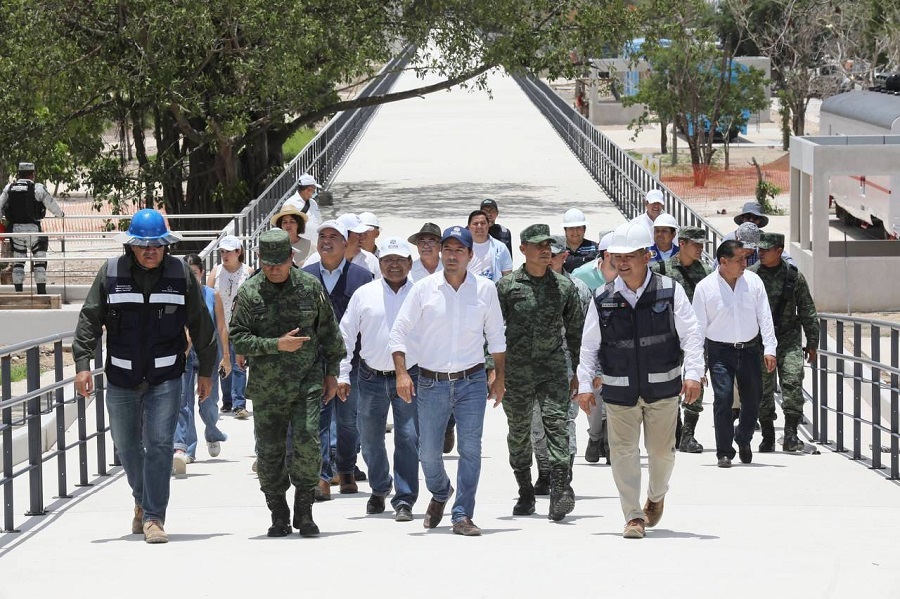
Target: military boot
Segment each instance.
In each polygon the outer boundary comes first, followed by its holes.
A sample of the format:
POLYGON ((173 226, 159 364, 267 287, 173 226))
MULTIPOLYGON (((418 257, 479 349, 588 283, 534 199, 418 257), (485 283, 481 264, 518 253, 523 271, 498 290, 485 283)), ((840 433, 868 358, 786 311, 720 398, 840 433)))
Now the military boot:
POLYGON ((783 445, 783 450, 787 452, 792 452, 803 451, 804 447, 804 443, 798 437, 797 429, 800 418, 796 415, 785 415, 785 421, 783 445))
POLYGON ((45 295, 47 294, 46 283, 37 283, 36 286, 37 290, 37 294, 41 295, 45 295))
POLYGON ((294 511, 293 526, 299 530, 300 536, 307 537, 318 536, 320 532, 312 517, 312 506, 314 499, 312 492, 301 492, 298 488, 295 492, 294 511))
POLYGON ((19 283, 21 284, 14 284, 14 288, 15 292, 20 293, 24 292, 23 291, 23 284, 19 283))
POLYGON ((514 472, 518 487, 519 496, 512 513, 516 516, 532 515, 535 511, 535 493, 531 478, 531 469, 514 472))
POLYGON ((575 494, 572 485, 574 461, 575 459, 574 455, 571 455, 569 461, 569 465, 566 486, 566 493, 570 498, 574 506, 575 494))
POLYGON ((267 536, 272 537, 283 537, 289 535, 292 531, 290 524, 290 510, 284 494, 265 494, 267 507, 270 508, 272 524, 268 529, 267 536))
POLYGON ((684 422, 680 442, 678 446, 678 451, 686 453, 702 453, 703 447, 694 437, 695 431, 699 416, 699 413, 686 411, 684 415, 684 422))
POLYGON ((768 420, 760 421, 762 438, 761 442, 758 449, 759 453, 770 453, 775 451, 775 436, 774 421, 768 420))
POLYGON ((538 496, 546 496, 550 494, 550 466, 548 461, 544 457, 539 457, 536 459, 538 468, 538 477, 534 484, 534 494, 538 496))
POLYGON ((608 419, 603 419, 601 427, 601 432, 602 454, 605 459, 605 464, 610 466, 611 460, 611 455, 609 443, 608 426, 608 419))
POLYGON ((677 418, 675 434, 675 447, 680 447, 684 432, 684 426, 681 411, 679 406, 677 413, 677 418))
POLYGON ((550 505, 548 518, 554 521, 561 521, 565 516, 573 511, 574 507, 574 498, 567 493, 568 469, 566 466, 554 466, 551 470, 551 484, 550 505))

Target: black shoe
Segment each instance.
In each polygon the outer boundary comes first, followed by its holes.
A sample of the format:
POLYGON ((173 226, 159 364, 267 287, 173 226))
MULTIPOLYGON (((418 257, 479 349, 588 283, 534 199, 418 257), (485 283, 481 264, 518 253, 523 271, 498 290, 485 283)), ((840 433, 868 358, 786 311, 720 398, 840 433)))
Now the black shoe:
POLYGON ((533 487, 529 490, 520 488, 519 497, 513 508, 512 515, 517 516, 525 516, 534 514, 536 507, 535 494, 534 496, 533 487))
POLYGON ((15 292, 20 293, 24 292, 23 291, 23 284, 14 284, 14 288, 15 292))
POLYGON ((221 412, 224 413, 231 413, 232 411, 232 405, 230 404, 222 404, 221 408, 221 412))
POLYGON ((546 496, 550 494, 550 475, 548 471, 544 472, 539 471, 538 477, 533 486, 535 496, 546 496))
POLYGON ((283 537, 291 534, 292 529, 289 523, 290 517, 290 509, 287 503, 285 495, 271 494, 273 495, 266 495, 266 503, 271 512, 271 519, 272 523, 267 532, 267 537, 283 537))
POLYGON ((46 295, 47 293, 46 283, 37 283, 36 286, 38 295, 46 295))
POLYGON ((361 470, 357 467, 355 467, 354 473, 354 477, 355 481, 365 481, 367 480, 367 476, 365 472, 361 470))
POLYGON ((295 493, 293 526, 298 529, 300 536, 307 537, 318 536, 320 532, 312 517, 312 508, 313 498, 312 493, 300 493, 295 493))
POLYGON ((401 505, 396 509, 395 518, 395 522, 408 522, 413 520, 414 518, 410 507, 406 505, 401 505))
POLYGON ((565 516, 573 511, 575 505, 574 494, 570 495, 568 492, 567 468, 563 467, 554 467, 551 472, 551 486, 550 505, 548 514, 548 518, 553 521, 561 521, 565 516))
POLYGON ((372 494, 368 500, 366 506, 366 513, 370 515, 379 514, 385 512, 385 497, 372 494))
POLYGON ((592 440, 589 440, 588 445, 586 449, 584 457, 587 462, 592 463, 599 463, 602 446, 600 439, 596 441, 592 440))
POLYGON ((770 453, 775 451, 775 440, 774 421, 761 421, 761 428, 762 440, 759 446, 758 451, 761 453, 770 453))
POLYGON ((717 467, 722 468, 731 468, 732 464, 731 458, 727 457, 728 456, 724 456, 719 458, 718 459, 717 467))
POLYGON ((739 445, 738 449, 740 461, 745 464, 748 464, 752 462, 752 452, 751 447, 748 443, 748 445, 739 445))

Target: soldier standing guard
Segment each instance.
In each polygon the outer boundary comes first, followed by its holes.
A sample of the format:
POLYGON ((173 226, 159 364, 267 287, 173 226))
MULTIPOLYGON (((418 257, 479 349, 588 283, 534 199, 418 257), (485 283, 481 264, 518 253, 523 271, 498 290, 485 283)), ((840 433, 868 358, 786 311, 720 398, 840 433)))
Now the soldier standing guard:
POLYGON ((288 233, 275 228, 260 236, 259 255, 264 276, 251 277, 239 290, 231 322, 230 337, 237 353, 253 357, 253 368, 248 383, 248 392, 254 400, 254 426, 257 445, 259 482, 272 516, 272 525, 267 532, 270 537, 283 537, 291 532, 290 513, 285 493, 292 482, 295 487, 293 527, 298 528, 301 536, 317 536, 319 530, 312 517, 312 505, 321 467, 319 436, 319 422, 322 398, 328 401, 336 394, 340 362, 346 353, 334 313, 322 286, 314 276, 292 267, 292 250, 288 233), (288 472, 285 460, 285 440, 290 423, 294 456, 288 472))
MULTIPOLYGON (((64 213, 43 185, 35 182, 35 164, 28 162, 22 162, 18 164, 16 181, 7 185, 0 194, 0 213, 11 225, 11 233, 36 233, 41 231, 41 221, 48 209, 57 217, 64 217, 64 213)), ((24 259, 30 249, 34 258, 45 258, 48 245, 48 236, 23 235, 10 238, 14 257, 24 259)), ((36 261, 31 265, 38 294, 46 294, 46 262, 36 261)), ((22 292, 25 276, 24 262, 13 263, 13 283, 16 292, 22 292)))
MULTIPOLYGON (((773 233, 762 233, 758 247, 759 261, 748 269, 757 273, 764 283, 772 313, 777 343, 776 357, 778 376, 782 391, 782 407, 785 419, 783 449, 789 452, 802 451, 803 445, 797 434, 797 427, 802 418, 804 401, 802 392, 803 370, 804 359, 814 365, 819 338, 819 322, 816 308, 805 277, 783 259, 784 235, 773 233), (806 338, 806 345, 802 346, 801 327, 806 338)), ((762 371, 763 389, 759 413, 762 441, 759 447, 760 453, 772 452, 775 448, 774 421, 777 417, 774 400, 775 382, 775 372, 762 371)))
MULTIPOLYGON (((702 261, 702 253, 705 245, 711 243, 703 229, 691 226, 681 228, 678 233, 679 243, 679 252, 663 262, 653 264, 652 269, 656 273, 667 276, 681 284, 684 289, 689 301, 693 301, 694 291, 698 282, 704 278, 711 272, 711 268, 702 261)), ((702 453, 703 447, 694 437, 696 426, 703 408, 703 387, 706 381, 701 379, 701 393, 694 403, 682 405, 684 412, 684 423, 682 427, 680 412, 676 436, 676 447, 679 451, 687 453, 702 453)))
POLYGON ((525 256, 525 264, 518 270, 503 277, 498 284, 498 295, 506 326, 508 369, 511 374, 503 406, 509 422, 508 444, 511 465, 519 487, 519 496, 512 515, 529 515, 535 512, 535 495, 531 474, 532 453, 531 428, 535 401, 540 406, 549 454, 551 479, 550 520, 559 521, 574 509, 574 493, 569 493, 567 488, 571 466, 569 449, 568 412, 577 383, 576 377, 567 375, 566 353, 560 331, 564 330, 569 353, 576 369, 585 315, 577 291, 572 281, 550 269, 552 237, 548 225, 534 224, 522 231, 520 250, 525 256))

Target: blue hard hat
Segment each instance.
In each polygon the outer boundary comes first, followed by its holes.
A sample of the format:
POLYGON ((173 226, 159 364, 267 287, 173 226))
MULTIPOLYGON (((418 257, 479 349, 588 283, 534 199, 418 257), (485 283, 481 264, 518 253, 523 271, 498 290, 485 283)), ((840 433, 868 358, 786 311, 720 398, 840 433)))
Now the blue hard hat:
POLYGON ((117 240, 126 245, 149 246, 161 246, 175 243, 181 239, 169 231, 164 217, 159 211, 151 209, 142 209, 133 216, 128 231, 117 236, 117 240))

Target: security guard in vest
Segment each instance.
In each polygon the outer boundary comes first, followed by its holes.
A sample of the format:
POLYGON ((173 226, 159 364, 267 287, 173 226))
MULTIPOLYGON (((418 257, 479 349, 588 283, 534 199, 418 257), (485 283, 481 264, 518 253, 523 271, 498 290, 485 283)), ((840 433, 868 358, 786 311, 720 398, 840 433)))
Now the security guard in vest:
MULTIPOLYGON (((0 214, 11 224, 11 233, 35 233, 41 231, 41 221, 48 210, 57 217, 64 217, 64 213, 43 185, 35 182, 35 164, 28 162, 19 162, 16 181, 7 185, 0 194, 0 214)), ((26 258, 29 248, 34 258, 45 258, 49 240, 46 236, 24 235, 10 238, 13 254, 17 258, 26 258)), ((36 261, 31 265, 38 294, 46 294, 46 262, 36 261)), ((12 276, 16 292, 22 292, 25 276, 24 262, 14 262, 12 276)))
MULTIPOLYGON (((778 377, 782 392, 782 407, 785 419, 783 450, 789 452, 802 451, 804 446, 797 433, 797 427, 803 416, 804 401, 802 387, 804 372, 804 359, 814 365, 819 341, 819 323, 818 314, 806 280, 796 267, 787 263, 782 256, 785 241, 784 235, 775 233, 762 233, 758 245, 759 261, 747 269, 758 274, 765 286, 772 314, 777 342, 776 356, 778 377), (801 328, 806 338, 806 343, 802 345, 801 328)), ((774 400, 775 382, 775 373, 762 369, 763 388, 759 417, 762 439, 759 449, 760 453, 773 452, 775 448, 774 421, 777 417, 774 400)))
POLYGON ((609 251, 618 275, 613 281, 598 289, 586 315, 577 375, 579 387, 576 398, 587 413, 596 408, 592 388, 599 388, 606 406, 612 471, 626 522, 624 538, 643 538, 647 527, 654 527, 662 516, 669 480, 675 461, 674 439, 679 395, 688 405, 698 399, 704 366, 702 340, 696 316, 682 286, 668 277, 649 271, 651 236, 644 224, 632 221, 616 229, 609 251), (648 458, 649 483, 646 504, 640 506, 641 474, 639 439, 643 427, 648 458), (599 365, 603 377, 594 378, 599 365))
POLYGON ((76 364, 75 390, 85 397, 94 391, 90 363, 105 327, 107 339, 105 370, 107 382, 106 401, 112 436, 135 501, 132 534, 143 534, 147 543, 166 543, 168 538, 164 529, 173 460, 173 441, 177 417, 181 402, 181 377, 184 371, 187 345, 186 328, 199 358, 198 396, 201 403, 209 396, 217 351, 213 325, 198 282, 184 262, 169 255, 167 246, 180 240, 168 230, 163 214, 155 210, 145 209, 135 213, 127 232, 117 238, 126 246, 124 255, 110 259, 100 268, 81 310, 73 343, 73 353, 76 364))

